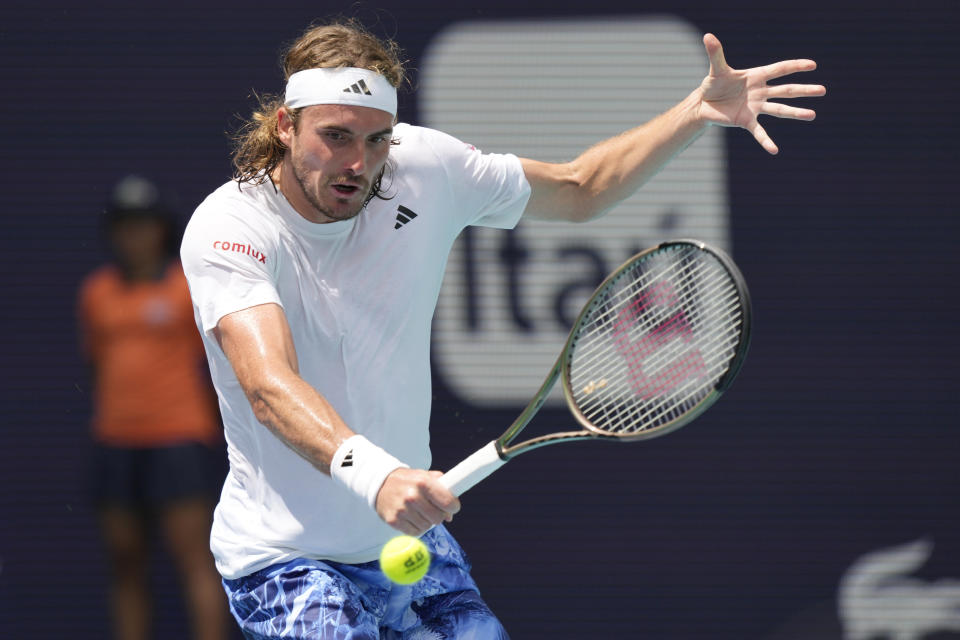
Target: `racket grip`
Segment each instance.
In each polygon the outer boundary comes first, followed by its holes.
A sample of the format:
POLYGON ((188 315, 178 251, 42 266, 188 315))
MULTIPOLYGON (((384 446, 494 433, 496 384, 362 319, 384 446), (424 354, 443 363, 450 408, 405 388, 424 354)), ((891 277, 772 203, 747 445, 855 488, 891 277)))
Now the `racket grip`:
POLYGON ((495 441, 492 441, 462 461, 440 477, 439 481, 455 495, 460 496, 479 482, 504 465, 506 461, 500 457, 495 441))

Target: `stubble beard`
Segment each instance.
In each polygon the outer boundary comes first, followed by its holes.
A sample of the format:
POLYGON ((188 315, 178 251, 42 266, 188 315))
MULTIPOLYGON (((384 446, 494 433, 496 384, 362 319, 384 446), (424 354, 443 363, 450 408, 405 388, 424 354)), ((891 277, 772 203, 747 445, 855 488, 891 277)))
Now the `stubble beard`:
MULTIPOLYGON (((321 202, 320 194, 307 181, 305 176, 306 172, 295 161, 291 163, 293 176, 305 198, 317 213, 331 221, 340 221, 352 219, 360 213, 370 198, 372 186, 368 187, 364 198, 353 208, 337 213, 321 202)), ((324 182, 324 187, 330 184, 337 184, 342 179, 335 179, 324 182)))

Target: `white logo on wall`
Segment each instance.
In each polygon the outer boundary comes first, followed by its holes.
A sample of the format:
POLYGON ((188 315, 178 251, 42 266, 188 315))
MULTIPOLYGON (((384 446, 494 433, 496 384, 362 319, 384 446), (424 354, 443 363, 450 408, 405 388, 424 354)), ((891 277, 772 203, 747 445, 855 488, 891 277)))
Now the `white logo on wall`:
POLYGON ((952 579, 926 581, 909 576, 927 562, 933 552, 933 543, 928 540, 919 540, 905 545, 874 551, 859 558, 846 573, 841 581, 839 595, 839 612, 844 628, 844 640, 886 639, 891 640, 919 640, 934 632, 960 631, 960 581, 952 579))
MULTIPOLYGON (((525 221, 514 232, 469 228, 452 250, 434 324, 434 355, 438 372, 460 398, 479 406, 509 406, 527 403, 551 367, 582 304, 604 276, 633 253, 666 239, 691 236, 729 250, 726 160, 721 131, 714 127, 680 155, 651 182, 601 220, 582 225, 525 221)), ((684 98, 702 79, 708 69, 699 31, 678 17, 618 17, 614 19, 596 19, 459 23, 438 34, 425 54, 419 96, 423 123, 449 133, 488 152, 507 153, 548 161, 567 161, 598 141, 645 122, 684 98)))

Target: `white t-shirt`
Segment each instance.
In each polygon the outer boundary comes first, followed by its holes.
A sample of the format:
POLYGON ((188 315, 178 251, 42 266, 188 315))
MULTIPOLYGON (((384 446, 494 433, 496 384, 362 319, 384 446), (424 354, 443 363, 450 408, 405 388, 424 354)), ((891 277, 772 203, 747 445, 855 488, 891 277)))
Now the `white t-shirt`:
POLYGON ((282 307, 291 328, 302 378, 326 398, 350 427, 413 468, 430 468, 428 428, 432 393, 429 363, 430 329, 448 255, 455 238, 469 224, 511 229, 517 224, 531 190, 517 157, 484 153, 435 130, 400 124, 394 130, 401 143, 390 149, 390 169, 382 184, 390 200, 373 199, 355 219, 318 225, 300 216, 269 181, 257 186, 228 182, 200 204, 186 228, 181 254, 225 425, 230 468, 215 515, 210 543, 221 575, 234 578, 298 556, 355 563, 376 559, 383 544, 396 534, 363 500, 316 469, 257 421, 230 365, 211 332, 224 315, 257 305, 274 302, 282 307))

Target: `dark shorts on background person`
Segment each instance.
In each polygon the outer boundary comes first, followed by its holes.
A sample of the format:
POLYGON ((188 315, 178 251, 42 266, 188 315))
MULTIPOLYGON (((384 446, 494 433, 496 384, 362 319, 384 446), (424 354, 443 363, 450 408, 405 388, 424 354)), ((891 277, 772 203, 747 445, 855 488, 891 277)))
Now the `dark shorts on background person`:
POLYGON ((184 443, 171 446, 136 448, 96 445, 93 452, 91 486, 92 498, 97 507, 121 507, 141 510, 193 498, 215 499, 222 479, 219 471, 223 465, 218 462, 218 452, 210 446, 198 443, 184 443))
POLYGON ((354 565, 300 558, 270 567, 241 578, 223 580, 230 601, 230 607, 247 640, 265 640, 280 637, 303 640, 415 640, 419 639, 508 640, 507 633, 481 597, 471 576, 469 562, 459 545, 443 526, 437 526, 422 537, 433 555, 427 576, 412 586, 395 585, 381 572, 377 561, 354 565))

